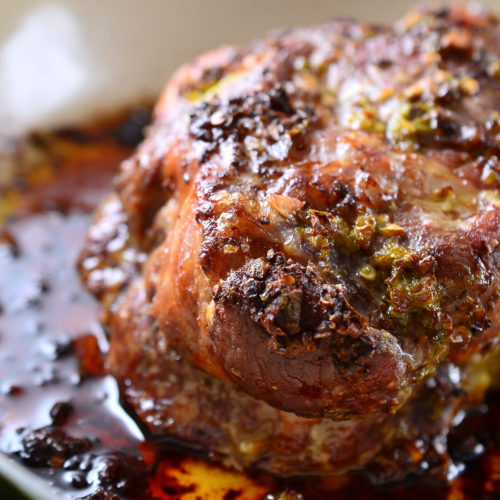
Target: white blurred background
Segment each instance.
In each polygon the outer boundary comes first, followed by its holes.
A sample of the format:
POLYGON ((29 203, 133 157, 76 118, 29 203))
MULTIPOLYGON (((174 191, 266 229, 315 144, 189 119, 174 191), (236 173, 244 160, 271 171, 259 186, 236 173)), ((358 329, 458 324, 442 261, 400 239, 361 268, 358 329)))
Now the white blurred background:
MULTIPOLYGON (((0 0, 0 132, 15 133, 26 129, 76 121, 109 111, 143 97, 155 97, 169 76, 178 66, 198 53, 226 43, 244 43, 273 28, 318 23, 336 16, 346 16, 371 21, 392 21, 403 15, 415 2, 410 0, 49 0, 0 0)), ((483 4, 500 9, 500 0, 483 0, 483 4)))

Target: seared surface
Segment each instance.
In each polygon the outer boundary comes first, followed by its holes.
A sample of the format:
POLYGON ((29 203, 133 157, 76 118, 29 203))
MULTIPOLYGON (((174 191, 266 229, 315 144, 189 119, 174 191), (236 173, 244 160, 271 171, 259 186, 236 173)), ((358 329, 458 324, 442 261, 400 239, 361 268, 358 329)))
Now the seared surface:
MULTIPOLYGON (((205 55, 183 68, 172 78, 156 108, 156 119, 145 142, 123 166, 113 195, 97 216, 81 258, 82 273, 87 286, 109 307, 138 271, 144 276, 146 299, 160 330, 145 328, 138 345, 130 345, 122 327, 111 329, 115 348, 121 343, 121 356, 110 356, 109 367, 120 379, 134 381, 154 398, 172 348, 187 362, 222 380, 282 411, 363 425, 398 411, 410 398, 419 399, 423 381, 445 362, 463 364, 473 354, 485 352, 495 343, 499 322, 499 276, 500 86, 500 25, 493 15, 458 6, 448 9, 415 11, 393 26, 372 26, 338 20, 319 27, 275 33, 245 48, 224 48, 205 55), (159 380, 140 379, 144 365, 128 364, 139 352, 159 368, 159 380)), ((117 310, 132 317, 135 310, 130 304, 118 308, 123 297, 109 309, 112 324, 117 310)), ((192 440, 217 449, 207 437, 192 440)), ((331 472, 343 467, 329 464, 331 472)))

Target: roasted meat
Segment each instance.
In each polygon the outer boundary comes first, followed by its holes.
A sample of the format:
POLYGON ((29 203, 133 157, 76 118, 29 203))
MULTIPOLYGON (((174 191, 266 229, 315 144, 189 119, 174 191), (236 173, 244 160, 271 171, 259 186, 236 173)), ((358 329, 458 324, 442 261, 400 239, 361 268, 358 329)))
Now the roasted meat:
POLYGON ((244 466, 251 464, 277 472, 337 472, 372 463, 401 441, 446 434, 455 411, 468 400, 462 390, 472 388, 457 378, 441 398, 428 388, 448 370, 471 373, 495 347, 500 320, 500 24, 496 17, 475 7, 458 6, 415 10, 394 25, 369 25, 338 19, 322 26, 274 33, 246 47, 226 47, 200 57, 175 73, 156 106, 155 118, 145 141, 119 171, 115 192, 99 209, 81 255, 80 267, 85 284, 103 303, 111 334, 110 371, 116 375, 133 407, 155 432, 165 432, 225 454, 244 466), (435 406, 434 414, 409 425, 424 404, 435 406), (251 441, 251 452, 238 446, 251 441))

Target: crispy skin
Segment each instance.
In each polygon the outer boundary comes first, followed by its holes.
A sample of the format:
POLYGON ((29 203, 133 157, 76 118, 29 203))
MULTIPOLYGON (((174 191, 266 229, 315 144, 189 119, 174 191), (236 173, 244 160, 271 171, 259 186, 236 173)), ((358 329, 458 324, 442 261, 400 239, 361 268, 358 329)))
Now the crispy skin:
MULTIPOLYGON (((405 402, 418 398, 424 381, 444 363, 464 364, 471 355, 486 352, 497 340, 499 321, 500 195, 500 26, 496 17, 460 6, 435 10, 415 11, 393 26, 372 26, 340 20, 314 28, 275 33, 245 48, 224 48, 205 55, 177 71, 159 100, 148 138, 122 167, 114 195, 97 216, 81 259, 82 275, 89 288, 109 306, 137 272, 142 273, 148 301, 159 328, 152 343, 169 345, 187 362, 282 411, 313 418, 326 417, 337 421, 379 418, 405 409, 405 402)), ((166 354, 158 346, 154 360, 160 366, 166 354)), ((109 366, 117 373, 118 357, 109 366)), ((109 310, 113 318, 116 302, 109 310)))

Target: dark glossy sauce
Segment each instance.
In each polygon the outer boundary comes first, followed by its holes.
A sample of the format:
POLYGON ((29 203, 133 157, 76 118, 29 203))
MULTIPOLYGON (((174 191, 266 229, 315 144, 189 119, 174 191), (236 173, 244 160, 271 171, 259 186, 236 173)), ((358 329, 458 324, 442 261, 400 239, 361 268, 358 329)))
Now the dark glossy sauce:
POLYGON ((113 176, 121 160, 131 154, 133 147, 141 138, 141 130, 149 115, 147 109, 139 108, 120 117, 78 130, 62 130, 49 135, 33 137, 23 144, 7 144, 11 150, 3 156, 12 164, 12 175, 0 187, 0 279, 0 450, 16 458, 73 497, 106 498, 223 499, 228 500, 262 498, 288 500, 303 498, 426 498, 431 499, 500 498, 500 393, 491 392, 483 406, 468 416, 451 434, 450 449, 460 475, 449 485, 432 484, 426 477, 410 478, 406 484, 381 487, 370 486, 362 476, 351 478, 278 480, 264 475, 247 476, 229 471, 175 447, 167 439, 164 443, 150 441, 121 403, 116 383, 103 369, 103 357, 107 347, 106 334, 98 320, 99 306, 81 287, 75 267, 75 262, 95 206, 110 189, 113 176))

